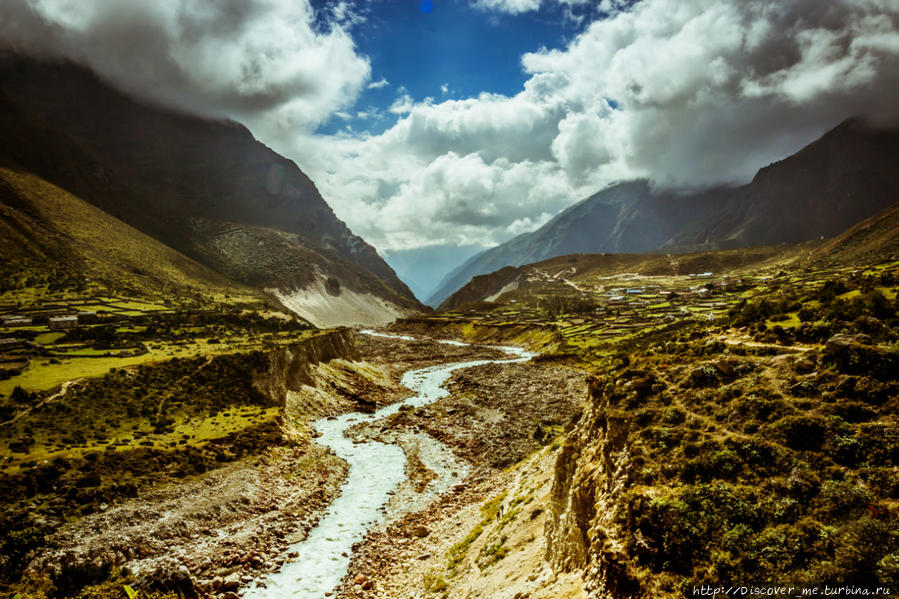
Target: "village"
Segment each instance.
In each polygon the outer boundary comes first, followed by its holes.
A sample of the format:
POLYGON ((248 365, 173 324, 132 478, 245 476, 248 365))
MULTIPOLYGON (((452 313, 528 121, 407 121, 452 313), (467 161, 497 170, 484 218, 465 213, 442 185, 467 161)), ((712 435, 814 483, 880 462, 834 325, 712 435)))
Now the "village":
MULTIPOLYGON (((594 277, 587 268, 579 272, 573 265, 557 270, 529 270, 527 282, 491 298, 492 302, 472 302, 441 314, 438 318, 457 319, 480 323, 550 325, 570 344, 586 349, 616 343, 643 332, 682 321, 714 322, 740 303, 778 291, 784 291, 800 295, 820 287, 824 280, 834 275, 833 270, 793 269, 788 273, 779 268, 755 271, 689 273, 680 275, 647 275, 633 272, 594 277)), ((778 331, 794 328, 801 324, 797 310, 773 316, 764 325, 778 331)), ((839 273, 848 280, 875 273, 852 269, 839 273)), ((882 265, 881 270, 894 270, 894 263, 882 265)), ((855 291, 846 294, 846 298, 859 294, 855 291)))
POLYGON ((31 302, 0 302, 0 396, 7 396, 18 386, 30 392, 47 391, 70 380, 101 375, 113 369, 177 357, 224 353, 237 350, 257 349, 269 344, 288 340, 310 327, 304 322, 234 309, 204 309, 166 304, 162 302, 112 296, 76 297, 31 302))

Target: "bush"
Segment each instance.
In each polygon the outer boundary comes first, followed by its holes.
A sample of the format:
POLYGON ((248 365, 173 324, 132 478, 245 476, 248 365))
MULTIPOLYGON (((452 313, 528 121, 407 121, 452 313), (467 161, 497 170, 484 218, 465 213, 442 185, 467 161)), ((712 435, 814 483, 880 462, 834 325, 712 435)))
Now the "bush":
POLYGON ((836 548, 834 558, 836 581, 841 583, 860 584, 883 584, 884 580, 878 580, 877 576, 895 577, 895 558, 886 559, 899 549, 899 529, 894 521, 890 522, 865 516, 844 526, 835 540, 836 548))
POLYGON ((822 512, 833 520, 842 520, 857 516, 865 511, 875 498, 867 489, 851 481, 844 481, 828 480, 823 483, 819 498, 822 512))
POLYGON ((827 280, 818 291, 817 298, 822 304, 830 303, 836 296, 841 295, 849 290, 843 281, 837 280, 827 280))
POLYGON ((13 390, 10 395, 10 399, 14 402, 19 403, 26 403, 34 399, 37 396, 33 393, 29 393, 20 386, 17 385, 13 390))
POLYGON ((863 294, 862 299, 866 309, 870 314, 876 318, 883 319, 894 317, 895 312, 894 308, 880 290, 874 289, 863 294))

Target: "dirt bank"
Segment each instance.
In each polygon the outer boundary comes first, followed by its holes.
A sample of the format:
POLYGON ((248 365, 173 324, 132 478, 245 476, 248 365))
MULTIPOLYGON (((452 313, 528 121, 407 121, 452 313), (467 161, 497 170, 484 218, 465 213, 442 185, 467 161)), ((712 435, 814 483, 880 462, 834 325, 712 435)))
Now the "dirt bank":
POLYGON ((416 432, 436 437, 471 466, 465 481, 424 509, 405 514, 369 532, 355 550, 355 556, 338 596, 355 598, 464 597, 582 597, 582 583, 576 575, 554 577, 544 558, 546 548, 543 534, 558 447, 554 439, 577 412, 586 392, 583 373, 536 363, 479 366, 455 373, 448 386, 452 394, 427 406, 402 412, 355 433, 388 441, 416 432))

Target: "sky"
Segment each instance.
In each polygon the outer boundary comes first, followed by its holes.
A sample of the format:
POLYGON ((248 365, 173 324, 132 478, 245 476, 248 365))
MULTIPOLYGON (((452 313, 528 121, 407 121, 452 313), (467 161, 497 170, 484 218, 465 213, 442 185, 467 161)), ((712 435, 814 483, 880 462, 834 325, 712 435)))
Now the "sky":
POLYGON ((748 181, 758 168, 791 154, 849 116, 864 115, 884 124, 899 122, 899 3, 892 0, 322 0, 6 0, 0 6, 0 42, 32 54, 68 58, 88 65, 113 84, 136 96, 195 114, 243 121, 260 140, 292 159, 310 176, 338 216, 382 253, 421 298, 448 270, 475 252, 540 226, 560 210, 616 181, 644 177, 661 187, 689 188, 748 181))

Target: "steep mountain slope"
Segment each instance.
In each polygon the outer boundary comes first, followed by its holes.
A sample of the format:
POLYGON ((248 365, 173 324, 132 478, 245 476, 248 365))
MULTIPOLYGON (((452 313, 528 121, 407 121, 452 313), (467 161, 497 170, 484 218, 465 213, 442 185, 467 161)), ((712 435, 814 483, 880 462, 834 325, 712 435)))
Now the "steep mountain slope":
POLYGON ((815 248, 809 256, 811 262, 839 265, 881 261, 894 261, 899 259, 899 202, 889 208, 861 222, 815 248))
MULTIPOLYGON (((342 289, 351 290, 376 303, 386 302, 402 314, 422 307, 375 250, 338 220, 311 182, 294 163, 259 143, 244 126, 231 122, 207 120, 141 104, 106 85, 86 69, 70 64, 45 64, 14 56, 0 56, 0 131, 8 141, 0 149, 0 164, 27 171, 63 188, 173 248, 243 284, 278 290, 285 295, 331 280, 329 297, 338 297, 342 289)), ((393 318, 385 313, 377 322, 393 318)))
POLYGON ((721 202, 699 230, 693 233, 685 231, 674 237, 666 246, 673 247, 710 242, 719 247, 730 247, 779 243, 795 243, 811 239, 831 237, 893 204, 899 197, 899 130, 876 130, 859 119, 851 119, 844 122, 795 154, 759 170, 751 183, 736 189, 726 202, 721 202))
POLYGON ((679 193, 654 189, 645 181, 626 182, 609 187, 560 213, 540 229, 522 235, 473 257, 449 274, 428 301, 433 306, 441 303, 474 276, 485 274, 506 266, 516 266, 570 253, 627 253, 663 250, 674 252, 799 242, 833 235, 891 205, 899 195, 899 130, 875 130, 858 119, 850 119, 792 156, 761 169, 751 183, 735 188, 720 188, 688 193, 679 193))
POLYGON ((7 290, 44 285, 60 288, 79 288, 94 284, 114 293, 175 297, 203 300, 215 295, 229 294, 233 299, 261 300, 262 293, 234 282, 170 248, 67 192, 31 174, 0 167, 0 232, 3 238, 2 259, 0 263, 0 288, 7 290))

